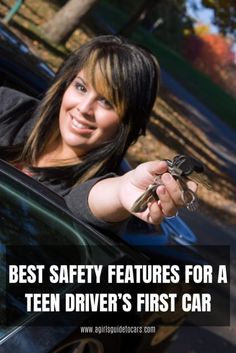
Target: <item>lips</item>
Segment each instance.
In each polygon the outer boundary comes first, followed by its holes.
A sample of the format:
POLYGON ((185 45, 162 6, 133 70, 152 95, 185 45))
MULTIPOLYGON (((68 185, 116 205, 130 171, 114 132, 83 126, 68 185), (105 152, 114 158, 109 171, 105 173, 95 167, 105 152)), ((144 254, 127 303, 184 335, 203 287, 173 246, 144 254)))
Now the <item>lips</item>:
POLYGON ((72 123, 74 127, 79 128, 83 128, 81 129, 85 128, 89 128, 87 126, 82 124, 78 122, 74 119, 73 119, 72 123))
POLYGON ((89 133, 95 130, 95 127, 90 124, 89 124, 86 122, 79 120, 73 116, 71 116, 72 122, 71 124, 74 129, 79 132, 84 132, 89 133))

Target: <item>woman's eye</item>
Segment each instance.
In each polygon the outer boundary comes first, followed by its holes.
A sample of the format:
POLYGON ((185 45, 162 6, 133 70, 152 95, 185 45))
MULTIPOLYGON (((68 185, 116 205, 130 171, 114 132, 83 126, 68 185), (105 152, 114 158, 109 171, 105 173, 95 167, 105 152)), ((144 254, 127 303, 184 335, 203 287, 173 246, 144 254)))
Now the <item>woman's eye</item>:
POLYGON ((99 100, 101 103, 101 104, 107 108, 112 109, 113 107, 111 103, 105 98, 104 97, 100 97, 99 100))
POLYGON ((86 88, 83 84, 79 82, 75 82, 75 87, 78 91, 86 93, 84 92, 86 92, 86 88))

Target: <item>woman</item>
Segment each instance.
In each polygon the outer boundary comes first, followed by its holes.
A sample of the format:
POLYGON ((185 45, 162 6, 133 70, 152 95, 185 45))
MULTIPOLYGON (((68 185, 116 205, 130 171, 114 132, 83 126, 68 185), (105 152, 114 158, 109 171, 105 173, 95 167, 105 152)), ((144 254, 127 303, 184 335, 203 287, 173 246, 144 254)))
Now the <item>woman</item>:
MULTIPOLYGON (((156 174, 162 174, 168 170, 165 162, 157 162, 145 164, 124 176, 115 178, 107 173, 116 172, 129 146, 135 142, 140 135, 144 134, 158 90, 159 80, 159 67, 155 58, 146 50, 123 39, 113 36, 100 36, 83 45, 66 60, 55 77, 54 81, 41 102, 12 90, 1 89, 0 127, 1 132, 0 141, 1 146, 0 157, 16 166, 24 172, 43 183, 65 198, 68 205, 77 217, 84 218, 84 210, 87 210, 86 221, 104 227, 110 222, 118 223, 124 221, 130 214, 131 205, 152 181, 156 174), (93 179, 98 177, 103 179, 93 179)), ((158 188, 159 201, 152 204, 139 218, 159 224, 163 217, 174 215, 181 203, 180 191, 177 184, 167 172, 163 177, 163 185, 158 188)))

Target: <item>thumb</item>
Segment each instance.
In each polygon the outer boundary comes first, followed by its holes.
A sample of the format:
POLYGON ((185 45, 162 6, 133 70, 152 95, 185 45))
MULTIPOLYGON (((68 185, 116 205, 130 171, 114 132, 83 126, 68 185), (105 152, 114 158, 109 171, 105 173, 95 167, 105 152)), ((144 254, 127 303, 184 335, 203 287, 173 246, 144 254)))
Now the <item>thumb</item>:
POLYGON ((163 174, 164 173, 168 170, 168 166, 166 161, 151 161, 149 162, 143 163, 136 167, 133 171, 132 177, 134 184, 138 182, 140 184, 144 187, 153 182, 153 178, 157 175, 163 174))
POLYGON ((143 165, 147 172, 148 173, 153 177, 153 176, 162 174, 168 171, 168 166, 166 161, 151 161, 149 162, 143 163, 143 165))

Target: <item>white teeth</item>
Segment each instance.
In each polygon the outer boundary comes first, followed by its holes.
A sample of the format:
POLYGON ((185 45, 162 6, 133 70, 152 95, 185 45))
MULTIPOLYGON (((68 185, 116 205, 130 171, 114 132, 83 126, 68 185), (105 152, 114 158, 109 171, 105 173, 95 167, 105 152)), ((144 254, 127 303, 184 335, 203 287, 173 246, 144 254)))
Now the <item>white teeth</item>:
POLYGON ((77 128, 79 128, 83 129, 84 128, 88 128, 88 126, 86 126, 78 122, 74 119, 73 120, 73 125, 77 128))
POLYGON ((82 125, 83 124, 73 122, 73 125, 78 128, 86 128, 86 126, 82 125))

